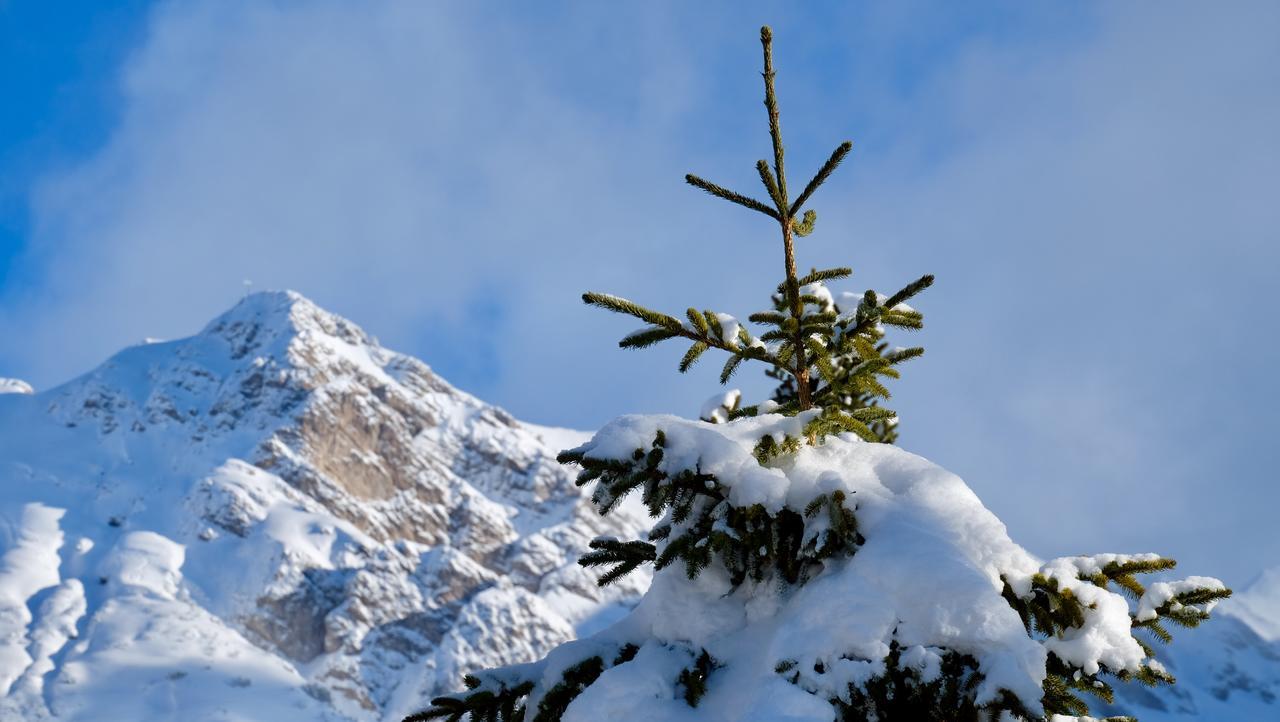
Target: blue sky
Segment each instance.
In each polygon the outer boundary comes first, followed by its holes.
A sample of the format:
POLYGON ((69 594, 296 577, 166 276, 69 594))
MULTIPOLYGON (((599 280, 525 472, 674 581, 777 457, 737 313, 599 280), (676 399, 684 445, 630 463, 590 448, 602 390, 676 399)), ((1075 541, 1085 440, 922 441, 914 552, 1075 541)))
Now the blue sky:
MULTIPOLYGON (((1280 560, 1275 409, 1280 153, 1280 8, 1273 3, 982 3, 723 3, 567 4, 282 2, 64 3, 0 0, 0 338, 0 372, 48 389, 144 337, 185 336, 238 299, 248 278, 256 288, 293 288, 364 325, 390 346, 422 357, 455 383, 532 421, 591 428, 624 411, 693 413, 716 386, 713 362, 683 378, 673 372, 680 348, 626 354, 613 346, 631 324, 580 306, 581 290, 607 290, 670 310, 702 305, 743 316, 760 307, 781 273, 780 250, 768 224, 686 188, 685 171, 753 192, 753 161, 768 154, 759 76, 758 26, 773 24, 789 167, 802 176, 847 137, 856 143, 849 161, 817 197, 818 231, 798 248, 802 266, 853 265, 849 290, 890 289, 927 271, 940 280, 917 304, 926 314, 925 357, 908 367, 892 401, 903 417, 903 445, 958 472, 1037 554, 1157 550, 1177 555, 1191 573, 1218 573, 1236 584, 1280 560)), ((736 379, 751 396, 767 392, 765 380, 746 370, 736 379)))
POLYGON ((141 40, 148 2, 121 2, 109 7, 92 2, 45 3, 0 1, 0 80, 6 107, 0 115, 0 275, 3 284, 30 231, 26 197, 32 181, 59 164, 70 163, 101 146, 115 121, 114 77, 130 46, 141 40))

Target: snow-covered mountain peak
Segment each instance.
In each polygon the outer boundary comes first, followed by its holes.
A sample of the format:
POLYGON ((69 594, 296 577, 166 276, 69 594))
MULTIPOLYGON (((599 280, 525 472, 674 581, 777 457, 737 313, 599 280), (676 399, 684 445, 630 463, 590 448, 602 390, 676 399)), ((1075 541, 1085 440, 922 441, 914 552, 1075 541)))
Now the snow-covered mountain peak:
POLYGON ((1223 604, 1223 611, 1238 618, 1247 625, 1261 638, 1272 643, 1280 642, 1280 567, 1274 567, 1264 571, 1243 590, 1238 592, 1227 602, 1223 604))
POLYGON ((370 334, 291 291, 251 294, 189 338, 128 347, 86 375, 39 394, 0 396, 0 577, 15 576, 14 594, 0 594, 0 717, 74 719, 93 713, 119 719, 166 719, 165 703, 191 709, 223 700, 206 690, 226 688, 233 707, 254 711, 232 719, 260 719, 259 710, 293 708, 284 718, 396 719, 436 693, 453 689, 465 670, 532 659, 642 588, 643 574, 616 590, 601 591, 573 559, 594 535, 637 535, 641 519, 626 509, 603 521, 584 502, 571 473, 554 461, 560 445, 582 441, 573 433, 528 425, 448 384, 417 359, 382 348, 370 334), (111 689, 156 688, 156 703, 111 689))
POLYGON ((200 335, 224 339, 228 343, 233 359, 254 355, 276 355, 287 352, 289 345, 299 342, 323 344, 337 342, 353 347, 378 348, 376 340, 350 321, 324 310, 297 292, 287 290, 257 292, 246 296, 232 308, 209 323, 200 335))
POLYGON ((324 310, 294 291, 253 293, 208 324, 199 334, 176 341, 149 343, 125 349, 88 374, 41 395, 64 423, 95 422, 105 434, 121 426, 134 432, 178 424, 194 430, 197 442, 248 423, 261 429, 288 418, 295 409, 324 387, 344 383, 371 389, 395 385, 409 376, 453 397, 475 402, 439 379, 421 362, 387 351, 355 324, 324 310))

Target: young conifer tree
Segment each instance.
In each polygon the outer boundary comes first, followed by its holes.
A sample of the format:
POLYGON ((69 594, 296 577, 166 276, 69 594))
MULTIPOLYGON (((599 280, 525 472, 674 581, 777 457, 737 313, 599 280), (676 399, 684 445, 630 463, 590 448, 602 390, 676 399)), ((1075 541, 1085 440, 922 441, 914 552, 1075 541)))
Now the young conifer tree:
MULTIPOLYGON (((831 355, 830 365, 836 374, 847 374, 868 358, 872 352, 884 362, 896 379, 897 365, 923 354, 923 347, 891 347, 885 339, 886 330, 878 323, 868 334, 877 340, 873 343, 848 344, 831 355)), ((820 299, 819 307, 841 316, 853 315, 864 298, 861 294, 830 292, 823 283, 816 283, 803 290, 820 299)), ((742 395, 738 389, 715 395, 706 401, 700 414, 701 420, 719 423, 734 417, 742 405, 742 395)), ((863 389, 848 389, 835 400, 847 411, 877 407, 890 395, 884 385, 864 385, 863 389)), ((789 369, 770 367, 765 369, 765 375, 778 382, 769 400, 780 405, 794 401, 797 397, 796 377, 789 369)), ((890 416, 871 421, 867 425, 878 442, 895 443, 899 436, 897 416, 890 416)), ((915 330, 922 327, 922 319, 908 316, 891 319, 889 325, 915 330)), ((810 364, 810 391, 815 391, 822 380, 821 369, 815 364, 810 364)), ((785 313, 788 307, 783 294, 776 293, 770 298, 775 312, 785 313)), ((899 303, 898 309, 904 312, 915 312, 908 306, 899 303)), ((886 300, 883 296, 877 296, 879 302, 886 300)), ((922 280, 931 282, 931 276, 922 280)))
POLYGON ((605 515, 629 494, 637 494, 656 521, 646 540, 595 539, 579 563, 603 569, 602 586, 646 565, 655 569, 654 583, 631 615, 607 630, 560 646, 540 661, 476 673, 464 679, 468 692, 437 698, 405 722, 438 720, 482 722, 768 720, 1061 720, 1088 713, 1088 698, 1113 701, 1113 681, 1165 684, 1174 680, 1154 659, 1152 644, 1170 642, 1170 626, 1195 627, 1230 590, 1205 576, 1143 585, 1137 576, 1173 568, 1174 561, 1153 554, 1071 557, 1042 562, 1023 551, 956 476, 881 441, 873 426, 894 414, 873 402, 889 396, 882 379, 897 377, 896 364, 921 353, 920 349, 890 350, 882 344, 885 327, 921 328, 922 315, 904 304, 933 282, 927 274, 887 297, 868 290, 852 303, 834 302, 824 283, 851 275, 846 267, 797 274, 794 241, 813 232, 817 216, 806 204, 852 148, 843 142, 794 198, 787 184, 769 30, 762 28, 765 98, 774 159, 756 164, 767 200, 757 200, 689 174, 690 185, 769 218, 781 236, 785 272, 772 309, 748 317, 765 330, 757 336, 731 315, 689 307, 682 319, 609 294, 584 293, 584 302, 640 319, 646 325, 621 340, 623 348, 642 348, 676 338, 690 344, 679 365, 682 372, 712 349, 726 353, 722 383, 744 362, 762 362, 784 384, 774 399, 744 408, 731 399, 712 424, 669 417, 624 416, 607 425, 587 444, 560 454, 560 461, 581 466, 578 485, 594 484, 591 501, 605 515))

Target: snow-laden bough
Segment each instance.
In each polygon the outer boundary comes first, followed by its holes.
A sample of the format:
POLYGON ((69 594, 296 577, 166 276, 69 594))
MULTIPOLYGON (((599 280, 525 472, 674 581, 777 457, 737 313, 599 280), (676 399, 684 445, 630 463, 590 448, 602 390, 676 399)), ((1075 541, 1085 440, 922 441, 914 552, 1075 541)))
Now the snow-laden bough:
POLYGON ((478 673, 470 694, 439 701, 465 711, 466 698, 509 700, 513 711, 523 704, 525 720, 787 720, 886 719, 876 691, 888 684, 951 706, 1014 719, 1061 719, 1064 712, 1088 712, 1070 702, 1082 691, 1109 698, 1110 680, 1171 681, 1141 635, 1168 635, 1161 622, 1195 625, 1227 591, 1220 581, 1202 577, 1141 587, 1133 575, 1168 568, 1173 562, 1153 554, 1037 559, 1009 538, 1006 528, 957 476, 915 454, 844 433, 762 460, 761 439, 780 445, 804 433, 805 415, 765 415, 717 424, 665 416, 623 416, 564 457, 583 465, 582 481, 596 484, 593 502, 606 514, 623 494, 639 493, 659 516, 649 541, 603 540, 595 553, 622 567, 633 561, 617 545, 652 550, 638 562, 658 565, 652 586, 629 616, 597 635, 565 644, 540 662, 478 673))

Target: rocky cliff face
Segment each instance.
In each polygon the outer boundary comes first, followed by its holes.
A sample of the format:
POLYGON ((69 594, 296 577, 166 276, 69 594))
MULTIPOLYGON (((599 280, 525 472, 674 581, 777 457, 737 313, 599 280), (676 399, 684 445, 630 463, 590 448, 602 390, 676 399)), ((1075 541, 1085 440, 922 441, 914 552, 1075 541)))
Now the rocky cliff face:
POLYGON ((252 295, 190 339, 128 348, 88 375, 41 394, 0 396, 0 574, 25 581, 0 588, 0 712, 29 718, 166 719, 174 710, 204 710, 189 719, 266 719, 265 710, 284 706, 287 718, 396 719, 436 693, 455 688, 466 670, 530 659, 574 635, 576 628, 604 623, 646 584, 641 574, 604 593, 574 561, 592 536, 635 535, 643 517, 632 507, 604 521, 594 514, 554 455, 579 435, 524 424, 454 388, 418 360, 386 350, 356 326, 289 292, 252 295), (32 555, 44 558, 44 577, 31 582, 32 555))

